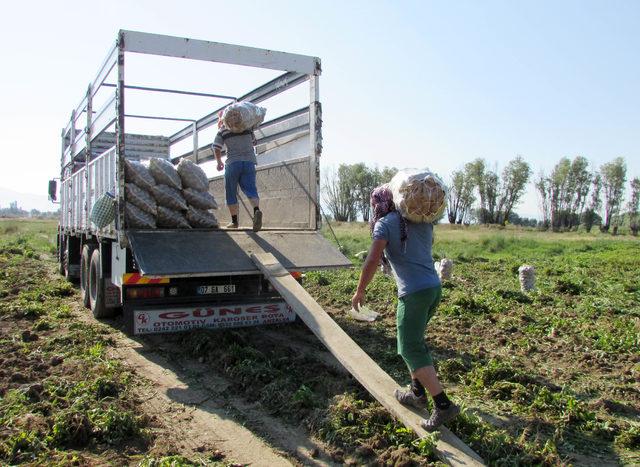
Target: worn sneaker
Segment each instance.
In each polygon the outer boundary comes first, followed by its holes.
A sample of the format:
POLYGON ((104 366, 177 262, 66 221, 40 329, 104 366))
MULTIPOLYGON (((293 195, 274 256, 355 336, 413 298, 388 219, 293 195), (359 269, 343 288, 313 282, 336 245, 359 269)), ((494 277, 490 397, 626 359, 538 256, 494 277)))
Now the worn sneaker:
POLYGON ((460 407, 452 403, 448 409, 439 409, 435 407, 433 412, 429 418, 430 419, 425 419, 420 422, 421 425, 426 431, 431 432, 436 430, 443 424, 451 420, 457 416, 460 412, 460 407))
POLYGON ((254 212, 253 223, 253 230, 254 232, 258 232, 262 227, 262 211, 258 209, 254 212))
POLYGON ((226 229, 236 229, 238 228, 238 224, 233 222, 230 222, 230 223, 226 225, 226 229))
POLYGON ((394 391, 394 395, 397 400, 403 405, 412 406, 419 409, 423 409, 426 407, 427 399, 425 395, 419 397, 415 395, 411 389, 404 390, 399 388, 394 391))

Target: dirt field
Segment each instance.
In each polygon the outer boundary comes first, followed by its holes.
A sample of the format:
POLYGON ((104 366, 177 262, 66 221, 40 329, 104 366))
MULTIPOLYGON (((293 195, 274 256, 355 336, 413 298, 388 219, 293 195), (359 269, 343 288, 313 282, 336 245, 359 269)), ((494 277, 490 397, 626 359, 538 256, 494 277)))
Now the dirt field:
MULTIPOLYGON (((52 242, 55 223, 2 221, 0 225, 0 461, 14 464, 58 462, 63 465, 234 465, 315 465, 434 465, 433 439, 416 440, 408 430, 394 422, 342 368, 302 324, 182 334, 131 339, 123 335, 121 319, 97 324, 80 304, 76 289, 56 275, 52 242)), ((629 465, 640 463, 640 393, 639 322, 640 318, 639 243, 630 239, 575 235, 565 236, 516 231, 456 230, 438 226, 434 255, 454 259, 454 279, 445 286, 444 301, 426 336, 437 358, 438 368, 454 398, 467 408, 450 428, 492 465, 532 464, 629 465), (530 295, 519 292, 516 267, 526 262, 537 268, 538 290, 530 295)), ((353 338, 401 384, 409 382, 395 348, 393 282, 378 276, 368 291, 369 304, 384 315, 377 323, 365 324, 348 320, 345 314, 357 280, 356 270, 307 273, 305 286, 353 338)), ((350 256, 369 246, 365 227, 337 226, 338 237, 350 256)))

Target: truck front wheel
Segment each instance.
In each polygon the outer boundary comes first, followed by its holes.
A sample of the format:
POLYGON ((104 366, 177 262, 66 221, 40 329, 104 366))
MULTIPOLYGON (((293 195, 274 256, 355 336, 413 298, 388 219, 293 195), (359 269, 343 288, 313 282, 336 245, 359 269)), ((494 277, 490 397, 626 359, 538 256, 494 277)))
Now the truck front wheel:
POLYGON ((113 313, 113 309, 107 308, 105 305, 105 300, 104 281, 102 273, 100 249, 96 248, 91 255, 91 258, 89 268, 89 298, 91 310, 95 318, 99 319, 112 317, 113 313))

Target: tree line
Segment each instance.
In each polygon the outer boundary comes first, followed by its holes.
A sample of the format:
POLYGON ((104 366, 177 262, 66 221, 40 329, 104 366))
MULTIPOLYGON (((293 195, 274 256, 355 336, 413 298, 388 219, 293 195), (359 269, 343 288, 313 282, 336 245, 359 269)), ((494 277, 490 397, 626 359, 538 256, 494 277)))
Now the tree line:
MULTIPOLYGON (((571 159, 561 158, 548 175, 541 171, 533 182, 539 200, 541 220, 522 218, 515 211, 531 179, 532 172, 530 164, 520 155, 508 162, 501 171, 482 158, 477 158, 452 173, 448 181, 448 193, 447 218, 450 224, 495 224, 504 225, 508 223, 558 231, 574 230, 582 225, 588 232, 597 224, 604 233, 612 230, 614 235, 623 223, 627 223, 632 233, 637 236, 640 226, 640 180, 637 176, 630 181, 630 195, 628 203, 624 204, 626 188, 626 164, 623 158, 617 158, 596 169, 591 168, 587 159, 581 156, 571 159)), ((342 164, 335 170, 325 171, 322 189, 323 201, 336 221, 370 220, 369 197, 373 188, 389 181, 397 171, 395 167, 371 168, 362 163, 354 164, 342 164)))

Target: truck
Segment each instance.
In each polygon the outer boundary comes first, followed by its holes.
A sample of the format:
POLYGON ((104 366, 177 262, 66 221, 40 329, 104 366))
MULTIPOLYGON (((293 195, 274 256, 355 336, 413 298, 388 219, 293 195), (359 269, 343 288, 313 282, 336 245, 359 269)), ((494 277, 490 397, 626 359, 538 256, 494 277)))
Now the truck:
MULTIPOLYGON (((121 30, 61 133, 61 156, 60 177, 49 181, 49 197, 60 204, 57 246, 60 274, 79 284, 83 304, 98 318, 108 318, 122 312, 127 333, 138 334, 184 331, 197 328, 221 328, 292 322, 295 314, 250 258, 253 253, 271 253, 296 278, 311 269, 348 267, 352 263, 321 234, 320 177, 319 160, 322 150, 322 109, 319 97, 320 58, 237 45, 127 30, 121 30), (125 214, 127 181, 124 168, 126 160, 145 161, 158 156, 175 164, 184 157, 200 165, 214 160, 210 140, 203 141, 203 132, 215 130, 220 111, 233 102, 247 101, 269 107, 269 100, 307 84, 309 103, 298 109, 286 109, 254 129, 257 159, 256 176, 264 219, 261 232, 244 229, 138 229, 128 226, 125 214), (125 64, 134 53, 180 63, 215 63, 218 70, 227 66, 265 75, 264 69, 277 76, 239 96, 217 89, 207 92, 154 86, 125 80, 125 64), (166 96, 222 102, 218 107, 197 118, 172 117, 162 103, 166 96), (100 229, 89 219, 93 206, 107 192, 115 198, 115 220, 100 229), (129 112, 124 103, 138 94, 152 95, 155 112, 129 112), (132 121, 147 121, 146 131, 126 132, 132 121), (170 121, 181 127, 176 131, 162 131, 153 124, 170 121)), ((209 191, 221 205, 216 213, 222 226, 229 217, 224 201, 224 177, 220 174, 209 177, 209 191)), ((240 195, 241 219, 253 215, 247 199, 240 195)))

